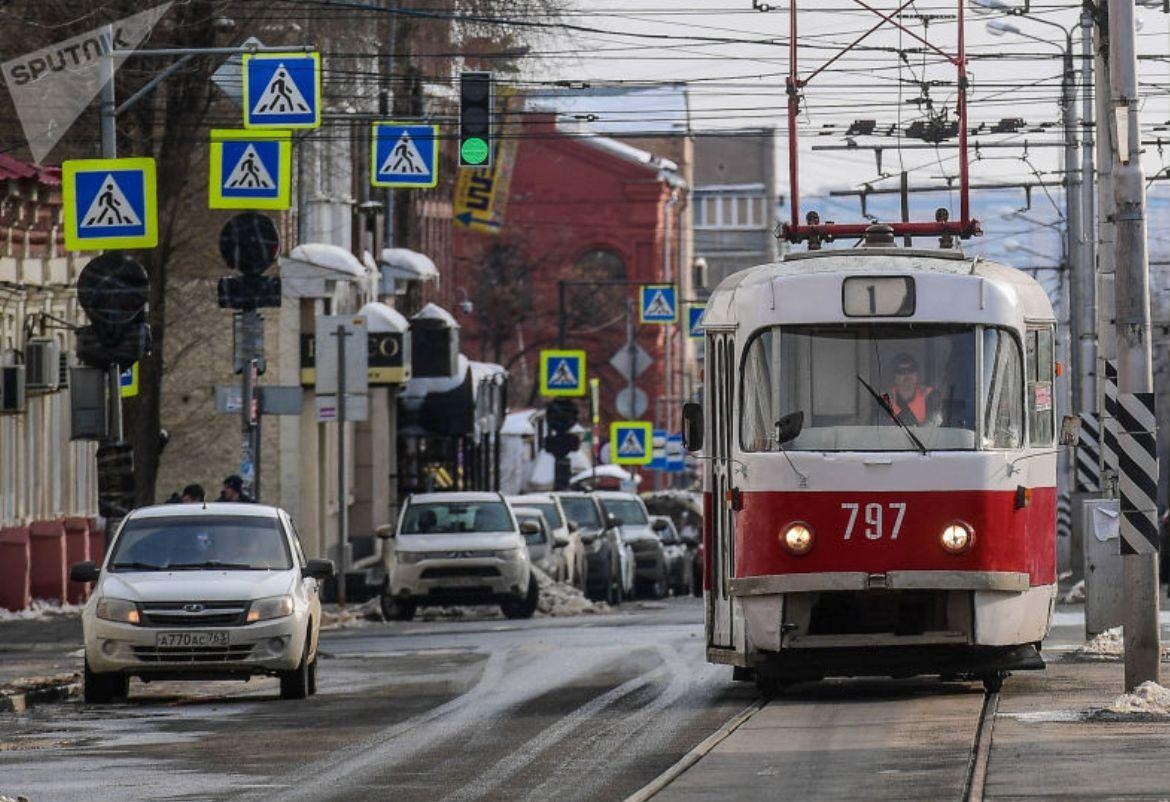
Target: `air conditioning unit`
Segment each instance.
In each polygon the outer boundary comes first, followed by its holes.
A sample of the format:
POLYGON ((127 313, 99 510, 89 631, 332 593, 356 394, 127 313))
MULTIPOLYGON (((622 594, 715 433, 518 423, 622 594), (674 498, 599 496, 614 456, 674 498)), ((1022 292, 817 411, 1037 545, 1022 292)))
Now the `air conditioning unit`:
POLYGON ((57 390, 60 384, 60 349, 56 341, 48 338, 36 338, 28 340, 25 349, 26 387, 30 391, 48 392, 57 390))
POLYGON ((0 366, 0 413, 16 413, 23 412, 25 408, 25 365, 11 365, 9 366, 0 366))

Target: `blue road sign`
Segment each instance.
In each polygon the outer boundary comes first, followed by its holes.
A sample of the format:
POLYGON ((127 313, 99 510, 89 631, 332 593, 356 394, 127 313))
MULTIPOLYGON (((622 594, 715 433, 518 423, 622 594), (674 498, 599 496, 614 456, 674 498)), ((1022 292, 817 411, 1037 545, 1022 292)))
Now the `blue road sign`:
POLYGON ((319 128, 321 95, 320 54, 315 53, 253 53, 243 55, 243 97, 244 127, 249 128, 319 128))
POLYGON ((540 393, 545 396, 584 396, 586 387, 586 352, 582 350, 573 350, 547 349, 540 352, 540 393))
POLYGON ((155 160, 148 158, 126 159, 72 160, 62 163, 62 176, 66 248, 73 250, 89 250, 131 248, 154 248, 157 244, 157 219, 155 197, 155 160))
POLYGON ((209 191, 209 208, 289 209, 291 193, 291 131, 222 130, 216 129, 211 132, 209 191))
POLYGON ((644 323, 667 324, 675 323, 678 319, 677 291, 674 285, 666 284, 653 284, 640 286, 640 322, 644 323))
POLYGON ((433 125, 391 123, 374 123, 373 130, 371 168, 371 185, 380 187, 427 188, 436 186, 438 167, 438 142, 439 126, 433 125))
POLYGON ((685 471, 685 453, 683 445, 681 433, 668 435, 666 442, 666 471, 678 473, 685 471))
POLYGON ((663 471, 667 469, 666 453, 667 433, 664 429, 652 429, 652 458, 650 462, 646 467, 649 469, 663 471))
POLYGON ((651 423, 646 421, 617 421, 610 424, 610 440, 611 456, 615 464, 647 465, 653 458, 652 450, 653 428, 651 423))
POLYGON ((699 324, 707 304, 690 304, 687 308, 687 332, 689 338, 702 339, 703 333, 699 328, 699 324))

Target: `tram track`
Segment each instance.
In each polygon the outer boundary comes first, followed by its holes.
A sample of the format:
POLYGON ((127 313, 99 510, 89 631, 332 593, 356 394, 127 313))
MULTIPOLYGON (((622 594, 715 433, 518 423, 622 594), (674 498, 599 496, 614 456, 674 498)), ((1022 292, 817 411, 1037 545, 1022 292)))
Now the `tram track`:
POLYGON ((995 720, 998 709, 1000 696, 999 691, 986 691, 969 763, 966 785, 962 802, 983 802, 995 720))

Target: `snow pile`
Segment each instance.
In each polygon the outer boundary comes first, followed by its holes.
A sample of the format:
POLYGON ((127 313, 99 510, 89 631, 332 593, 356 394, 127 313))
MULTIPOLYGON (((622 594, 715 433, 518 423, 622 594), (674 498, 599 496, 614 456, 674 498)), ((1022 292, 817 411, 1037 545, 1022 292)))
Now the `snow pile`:
POLYGON ((543 615, 553 617, 587 614, 605 613, 610 611, 609 605, 603 602, 592 602, 578 589, 565 583, 555 581, 541 570, 533 567, 539 589, 538 612, 543 615))
POLYGON ((1081 648, 1078 653, 1083 655, 1104 656, 1119 656, 1123 654, 1124 648, 1123 631, 1122 627, 1115 627, 1099 634, 1081 648))
POLYGON ((379 599, 375 597, 359 605, 348 606, 343 610, 334 605, 322 606, 321 630, 331 630, 364 626, 371 622, 382 621, 379 599))
POLYGON ((0 802, 29 802, 28 797, 23 796, 19 796, 15 798, 9 797, 8 796, 0 795, 0 802))
POLYGON ((57 616, 71 616, 80 615, 84 605, 63 604, 57 601, 46 601, 38 599, 34 599, 28 608, 14 612, 0 606, 0 621, 27 620, 37 620, 57 616))
POLYGON ((1136 713, 1166 715, 1170 715, 1170 690, 1152 681, 1147 681, 1138 686, 1133 693, 1118 696, 1108 710, 1114 713, 1136 713))
POLYGON ((1085 598, 1085 584, 1084 580, 1080 580, 1067 591, 1061 598, 1061 602, 1068 603, 1084 602, 1085 598))

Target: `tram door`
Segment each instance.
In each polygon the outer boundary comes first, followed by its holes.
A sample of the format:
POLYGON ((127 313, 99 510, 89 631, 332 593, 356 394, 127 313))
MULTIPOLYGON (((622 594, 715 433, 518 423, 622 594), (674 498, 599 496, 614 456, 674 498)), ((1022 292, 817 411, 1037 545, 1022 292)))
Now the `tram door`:
POLYGON ((711 520, 713 551, 711 558, 712 586, 708 595, 707 628, 710 646, 729 648, 733 645, 730 581, 734 573, 734 518, 726 497, 732 484, 731 459, 732 438, 736 429, 733 407, 735 379, 734 334, 714 332, 709 337, 707 351, 709 373, 707 377, 710 418, 710 486, 712 490, 711 520))

